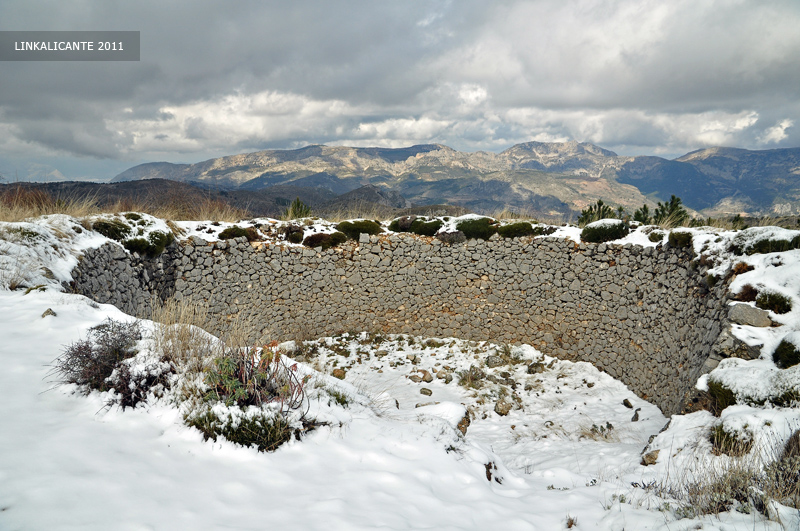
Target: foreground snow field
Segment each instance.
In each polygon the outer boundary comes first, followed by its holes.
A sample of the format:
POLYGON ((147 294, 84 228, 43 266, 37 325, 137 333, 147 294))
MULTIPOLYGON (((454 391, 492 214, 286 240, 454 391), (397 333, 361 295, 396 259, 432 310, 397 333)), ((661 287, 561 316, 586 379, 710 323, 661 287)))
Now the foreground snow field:
MULTIPOLYGON (((528 346, 513 347, 465 342, 450 338, 374 337, 357 333, 317 340, 306 345, 317 352, 301 369, 315 375, 311 388, 334 388, 349 398, 345 408, 310 390, 312 414, 328 423, 268 454, 223 441, 204 441, 200 432, 187 426, 169 396, 126 411, 107 405, 109 394, 94 392, 84 397, 74 385, 55 385, 49 372, 64 348, 107 319, 132 320, 115 308, 57 291, 57 280, 64 280, 80 247, 105 242, 95 233, 71 233, 76 222, 59 218, 23 225, 43 237, 7 243, 1 253, 33 269, 15 274, 41 280, 42 290, 0 290, 0 529, 471 529, 566 529, 571 517, 577 530, 800 529, 798 510, 774 504, 770 521, 757 512, 730 511, 698 518, 681 518, 676 499, 657 496, 652 486, 686 478, 701 460, 713 461, 706 433, 717 420, 705 411, 674 418, 668 430, 658 434, 668 421, 656 407, 638 398, 622 384, 588 364, 550 359, 528 346), (478 389, 458 385, 459 373, 479 366, 486 375, 478 389), (654 466, 641 466, 641 452, 655 434, 651 447, 664 452, 654 466), (472 421, 464 436, 455 427, 467 409, 472 421), (507 399, 512 407, 505 417, 494 412, 498 400, 507 399), (506 355, 505 363, 488 369, 488 356, 506 355), (329 375, 335 367, 347 371, 343 382, 329 375), (437 370, 452 374, 452 381, 436 377, 437 370), (533 361, 541 364, 539 372, 526 370, 533 361)), ((762 426, 755 436, 783 441, 800 425, 798 409, 739 405, 724 411, 723 420, 732 426, 762 426)), ((748 273, 775 289, 791 290, 797 298, 799 250, 783 253, 783 266, 766 265, 748 273)), ((752 367, 769 364, 777 340, 768 337, 761 357, 730 377, 745 384, 752 367)), ((797 309, 782 317, 785 326, 798 330, 797 309)), ((149 323, 140 347, 147 351, 149 323)))

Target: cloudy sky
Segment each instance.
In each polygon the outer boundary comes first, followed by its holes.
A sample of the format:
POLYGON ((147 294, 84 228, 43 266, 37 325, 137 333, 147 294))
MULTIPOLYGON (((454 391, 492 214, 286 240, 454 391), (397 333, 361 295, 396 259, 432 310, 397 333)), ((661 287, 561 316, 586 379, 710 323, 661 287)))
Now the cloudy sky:
POLYGON ((271 148, 293 148, 311 144, 397 147, 423 143, 442 143, 463 151, 500 151, 522 141, 588 141, 625 155, 648 154, 674 157, 699 148, 718 145, 760 149, 800 146, 800 7, 798 0, 422 0, 162 1, 154 2, 4 0, 0 6, 0 30, 141 30, 141 62, 0 62, 0 174, 7 176, 28 164, 48 164, 68 177, 105 179, 135 164, 148 161, 195 162, 218 156, 271 148))

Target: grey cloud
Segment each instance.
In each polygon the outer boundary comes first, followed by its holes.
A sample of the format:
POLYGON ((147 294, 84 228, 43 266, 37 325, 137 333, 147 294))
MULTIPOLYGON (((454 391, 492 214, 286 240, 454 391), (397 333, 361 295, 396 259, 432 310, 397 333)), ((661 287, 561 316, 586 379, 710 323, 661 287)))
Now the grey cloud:
POLYGON ((650 0, 600 2, 585 0, 480 2, 476 0, 387 2, 359 1, 232 2, 194 1, 117 3, 10 1, 3 5, 0 29, 133 29, 142 31, 141 63, 3 63, 0 84, 0 125, 18 133, 18 140, 59 152, 99 158, 198 157, 255 149, 350 141, 381 146, 401 141, 440 142, 462 149, 501 149, 532 138, 595 141, 610 149, 692 150, 718 139, 749 148, 800 145, 800 111, 797 94, 800 78, 800 7, 796 1, 650 0), (296 102, 281 108, 235 110, 229 121, 192 112, 222 111, 225 100, 274 94, 296 102), (702 135, 703 120, 720 120, 725 131, 702 135), (758 116, 750 126, 735 128, 736 116, 753 112, 758 116), (146 152, 132 141, 135 134, 153 139, 146 152), (797 124, 778 134, 773 129, 787 119, 797 124))

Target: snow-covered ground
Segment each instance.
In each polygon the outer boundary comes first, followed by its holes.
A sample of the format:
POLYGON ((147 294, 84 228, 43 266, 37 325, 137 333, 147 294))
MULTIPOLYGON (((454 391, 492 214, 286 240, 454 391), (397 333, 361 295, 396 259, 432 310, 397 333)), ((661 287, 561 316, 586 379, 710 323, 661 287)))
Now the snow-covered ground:
MULTIPOLYGON (((680 502, 654 488, 707 470, 697 464, 730 458, 711 454, 707 431, 720 420, 703 411, 668 421, 656 407, 638 398, 622 384, 589 364, 554 360, 527 346, 510 348, 449 338, 375 337, 357 333, 307 342, 301 370, 314 376, 308 386, 312 416, 328 423, 268 454, 223 441, 204 441, 200 432, 183 424, 182 412, 169 394, 133 409, 108 406, 111 394, 94 392, 86 396, 75 385, 55 385, 51 371, 54 360, 104 319, 132 320, 117 309, 59 291, 81 249, 107 241, 66 216, 51 216, 28 223, 0 223, 0 309, 0 529, 510 529, 566 529, 571 517, 577 530, 800 529, 799 511, 775 504, 769 520, 755 510, 681 519, 680 502), (475 389, 459 385, 460 375, 474 366, 484 372, 475 389), (644 446, 661 451, 655 466, 641 465, 644 446), (464 436, 455 426, 467 410, 472 420, 464 436), (329 398, 331 388, 348 398, 344 407, 329 398), (499 400, 511 408, 506 416, 495 412, 499 400), (344 381, 331 377, 334 368, 346 371, 344 381), (7 289, 42 285, 42 289, 7 289)), ((720 273, 732 261, 745 261, 755 268, 733 280, 733 292, 745 283, 767 287, 791 297, 795 310, 774 318, 784 326, 765 329, 741 327, 742 338, 756 335, 764 344, 762 359, 729 363, 724 378, 744 387, 763 381, 758 369, 776 371, 771 355, 781 336, 800 327, 800 251, 732 258, 726 245, 736 234, 693 228, 695 251, 716 257, 720 273)), ((726 428, 751 431, 759 449, 784 442, 800 425, 798 408, 735 405, 722 412, 726 428)), ((227 224, 184 223, 187 233, 213 238, 227 224)), ((154 324, 145 322, 140 351, 146 357, 154 324)), ((800 386, 800 365, 782 372, 789 385, 800 386)), ((632 232, 625 240, 655 246, 641 229, 632 232)), ((578 238, 579 229, 564 227, 556 235, 578 238)), ((150 225, 164 231, 159 219, 150 225)))

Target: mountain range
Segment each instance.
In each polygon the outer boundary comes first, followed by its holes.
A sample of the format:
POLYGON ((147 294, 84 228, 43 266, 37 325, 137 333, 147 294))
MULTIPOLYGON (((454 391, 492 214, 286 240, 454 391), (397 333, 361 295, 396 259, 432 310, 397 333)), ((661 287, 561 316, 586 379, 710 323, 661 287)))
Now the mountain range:
POLYGON ((318 189, 339 196, 370 184, 384 194, 395 193, 412 205, 454 204, 479 212, 491 213, 506 209, 533 215, 569 217, 599 199, 608 204, 625 207, 630 212, 644 204, 654 206, 656 201, 667 201, 673 194, 682 198, 686 206, 705 215, 788 215, 800 213, 800 148, 758 150, 716 147, 695 151, 673 160, 652 156, 622 156, 592 144, 573 142, 555 143, 531 142, 519 144, 499 153, 458 151, 443 145, 429 144, 396 149, 314 145, 292 150, 268 150, 222 157, 193 164, 149 163, 138 165, 117 175, 111 182, 120 182, 158 178, 185 182, 211 189, 233 191, 256 191, 278 186, 318 189))

